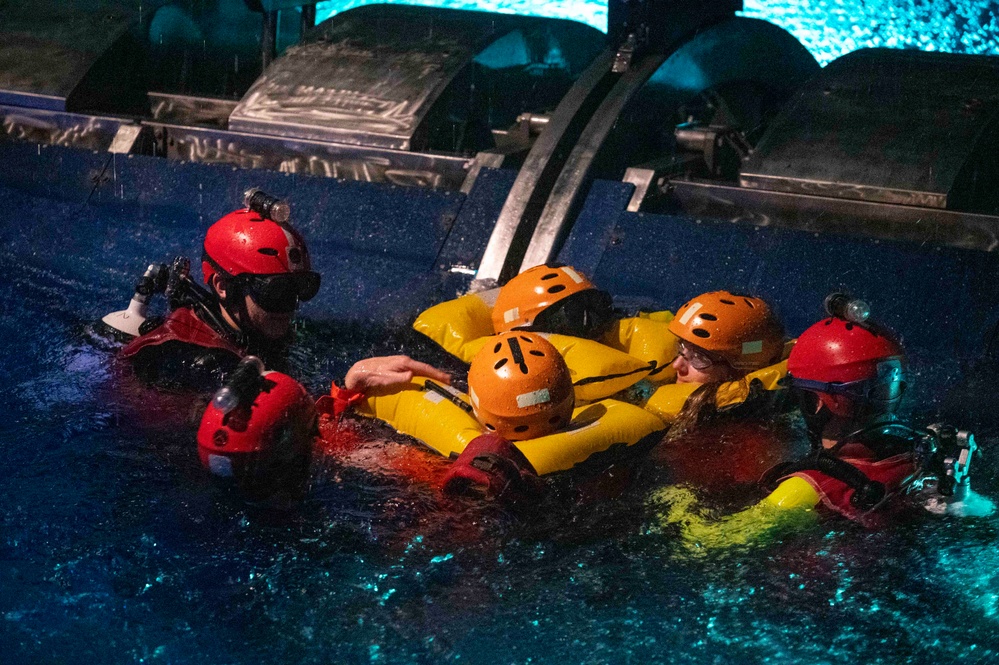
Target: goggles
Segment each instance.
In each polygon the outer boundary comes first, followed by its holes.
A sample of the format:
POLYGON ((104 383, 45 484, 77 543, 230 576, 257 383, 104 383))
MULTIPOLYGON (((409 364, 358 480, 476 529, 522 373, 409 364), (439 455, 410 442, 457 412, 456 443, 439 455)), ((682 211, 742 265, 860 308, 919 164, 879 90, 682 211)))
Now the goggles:
POLYGON ((877 363, 877 376, 849 382, 826 382, 804 379, 788 375, 781 384, 800 391, 845 396, 855 400, 884 399, 896 399, 897 386, 904 383, 904 374, 902 364, 898 359, 888 359, 877 363))
POLYGON ((716 364, 725 362, 724 360, 713 357, 704 351, 694 347, 683 340, 679 340, 677 355, 672 362, 682 357, 686 363, 696 370, 701 371, 706 370, 716 364))
POLYGON ((239 276, 247 295, 264 310, 271 313, 285 313, 294 311, 300 302, 311 300, 318 291, 321 282, 320 275, 315 272, 309 271, 271 275, 260 275, 244 274, 239 276))

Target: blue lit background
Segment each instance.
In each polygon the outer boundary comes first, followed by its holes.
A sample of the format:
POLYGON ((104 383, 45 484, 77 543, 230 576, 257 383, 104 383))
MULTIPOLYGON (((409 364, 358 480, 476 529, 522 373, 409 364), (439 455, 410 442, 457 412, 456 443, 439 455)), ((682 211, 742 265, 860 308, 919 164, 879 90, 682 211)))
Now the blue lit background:
MULTIPOLYGON (((843 54, 866 47, 915 48, 921 50, 976 54, 999 54, 996 36, 999 32, 999 3, 974 0, 745 0, 743 15, 767 20, 788 30, 824 65, 843 54)), ((401 4, 436 6, 576 19, 606 31, 607 10, 605 0, 412 0, 401 4)), ((323 20, 336 13, 371 2, 367 0, 333 0, 319 3, 316 20, 323 20)), ((391 4, 397 0, 377 0, 391 4)))

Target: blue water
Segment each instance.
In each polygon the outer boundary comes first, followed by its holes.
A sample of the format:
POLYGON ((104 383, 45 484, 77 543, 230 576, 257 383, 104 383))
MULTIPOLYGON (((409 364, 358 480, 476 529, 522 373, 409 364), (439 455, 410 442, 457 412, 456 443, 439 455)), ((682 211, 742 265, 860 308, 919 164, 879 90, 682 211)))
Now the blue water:
MULTIPOLYGON (((644 504, 655 474, 617 502, 554 501, 537 520, 525 521, 486 505, 444 502, 424 486, 410 484, 384 463, 384 452, 395 450, 382 431, 364 431, 368 445, 349 457, 320 459, 307 505, 286 514, 253 510, 213 486, 197 464, 190 425, 175 410, 154 411, 150 393, 122 391, 112 350, 90 332, 89 322, 126 302, 132 256, 155 258, 190 252, 190 229, 176 226, 169 210, 135 220, 120 212, 0 188, 7 213, 0 222, 0 350, 0 414, 0 662, 5 663, 513 663, 994 663, 999 653, 999 518, 926 520, 888 532, 872 532, 830 521, 763 548, 697 555, 653 528, 657 516, 644 504)), ((432 350, 401 326, 361 328, 305 309, 296 369, 317 394, 357 356, 398 349, 433 358, 432 350)), ((849 49, 891 38, 886 26, 908 26, 897 45, 922 43, 920 34, 940 34, 939 49, 951 49, 959 40, 946 30, 971 3, 934 20, 915 10, 890 23, 884 6, 930 6, 898 2, 857 4, 847 15, 844 3, 829 3, 829 29, 816 28, 819 11, 805 12, 814 33, 796 33, 824 62, 849 49)), ((986 454, 975 471, 978 490, 997 498, 996 431, 981 431, 986 454)), ((968 31, 969 53, 995 48, 980 36, 995 29, 994 11, 987 31, 968 31)), ((770 4, 782 21, 791 8, 770 4)))
MULTIPOLYGON (((518 663, 992 663, 999 652, 999 518, 927 520, 886 532, 868 532, 849 524, 827 522, 763 548, 699 555, 656 529, 656 515, 644 502, 657 483, 654 472, 618 501, 576 503, 565 490, 527 521, 485 504, 447 502, 392 470, 389 453, 409 450, 379 430, 363 429, 364 446, 347 456, 320 458, 307 504, 287 514, 254 510, 212 485, 195 460, 193 428, 173 401, 157 412, 153 393, 128 390, 108 347, 92 334, 87 323, 123 303, 134 257, 188 253, 192 228, 175 225, 170 208, 131 212, 0 190, 11 211, 0 225, 0 268, 10 280, 0 294, 0 345, 4 349, 0 473, 0 645, 4 663, 518 663)), ((305 309, 296 369, 317 394, 358 356, 398 349, 433 359, 432 350, 401 326, 363 328, 305 309)), ((996 498, 996 432, 981 431, 983 447, 992 451, 976 469, 976 487, 996 498)))
MULTIPOLYGON (((870 47, 913 48, 921 50, 990 55, 999 53, 999 4, 993 0, 744 0, 743 15, 767 20, 782 27, 793 35, 824 65, 842 55, 858 49, 870 47)), ((378 0, 383 2, 446 7, 525 14, 579 20, 606 32, 607 13, 606 2, 599 0, 556 0, 541 2, 534 0, 378 0)), ((367 0, 332 0, 318 4, 317 20, 359 5, 370 4, 367 0)))

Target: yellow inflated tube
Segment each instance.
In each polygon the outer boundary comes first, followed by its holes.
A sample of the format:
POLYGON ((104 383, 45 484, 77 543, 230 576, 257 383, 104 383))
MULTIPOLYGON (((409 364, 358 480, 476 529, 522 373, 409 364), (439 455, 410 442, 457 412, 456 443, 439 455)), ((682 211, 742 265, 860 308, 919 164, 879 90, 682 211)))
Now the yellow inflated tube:
POLYGON ((638 316, 625 318, 616 321, 600 339, 601 343, 650 364, 654 363, 656 368, 645 378, 656 383, 673 382, 677 374, 670 365, 677 355, 679 339, 669 329, 669 325, 674 317, 673 313, 668 311, 658 312, 641 312, 638 316))
MULTIPOLYGON (((715 402, 719 410, 736 406, 745 402, 753 390, 775 391, 780 388, 779 381, 787 375, 787 358, 795 341, 789 341, 785 345, 781 361, 773 365, 751 372, 739 379, 721 384, 717 390, 715 402)), ((687 400, 702 384, 694 383, 675 384, 661 385, 655 390, 644 405, 645 409, 670 424, 679 414, 687 400)))
MULTIPOLYGON (((603 399, 647 378, 658 383, 674 380, 675 374, 669 365, 676 354, 677 338, 667 330, 673 315, 669 312, 658 312, 617 320, 599 341, 548 333, 544 337, 557 348, 567 363, 574 385, 577 402, 582 403, 603 399)), ((418 316, 412 327, 439 344, 451 354, 468 363, 493 335, 491 312, 498 288, 488 291, 467 295, 431 307, 418 316)))
MULTIPOLYGON (((539 475, 570 469, 594 455, 617 445, 632 446, 648 436, 665 428, 661 421, 639 407, 614 400, 605 400, 576 408, 568 428, 558 433, 514 444, 525 456, 539 475)), ((415 381, 382 395, 367 397, 358 404, 357 413, 384 421, 400 432, 415 438, 442 455, 452 457, 459 455, 470 441, 483 432, 483 428, 470 412, 461 407, 459 403, 469 404, 465 394, 445 396, 446 389, 432 390, 425 387, 426 381, 415 381)))

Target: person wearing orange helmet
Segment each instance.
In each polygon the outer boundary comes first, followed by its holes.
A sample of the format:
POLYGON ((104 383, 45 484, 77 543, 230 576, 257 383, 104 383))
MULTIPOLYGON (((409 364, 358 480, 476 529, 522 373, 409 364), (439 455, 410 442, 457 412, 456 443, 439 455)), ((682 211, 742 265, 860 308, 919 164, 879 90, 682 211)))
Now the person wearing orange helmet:
POLYGON ((657 501, 670 504, 667 520, 686 524, 690 537, 702 545, 740 543, 762 535, 790 522, 806 521, 823 512, 841 516, 871 527, 885 524, 904 512, 907 496, 920 488, 935 491, 918 495, 931 511, 973 515, 989 514, 993 508, 991 502, 972 493, 969 484, 970 462, 977 447, 973 435, 942 424, 923 429, 912 427, 897 414, 906 387, 905 352, 895 336, 884 327, 869 321, 867 304, 836 293, 826 300, 829 316, 802 332, 788 359, 788 387, 797 397, 813 451, 802 459, 779 464, 766 473, 761 484, 771 492, 757 505, 713 525, 684 512, 689 508, 689 498, 680 498, 675 487, 659 494, 657 501))
POLYGON ((730 381, 779 361, 784 345, 784 329, 768 304, 760 298, 734 294, 727 291, 717 291, 703 294, 685 303, 678 311, 669 325, 669 330, 680 339, 678 353, 673 363, 677 383, 712 383, 730 381))
POLYGON ((535 493, 537 489, 537 473, 514 442, 543 437, 568 427, 572 416, 575 399, 568 367, 556 348, 538 334, 514 331, 499 334, 474 357, 468 373, 469 396, 474 416, 486 431, 468 443, 445 478, 443 491, 450 494, 476 493, 517 498, 535 493))
POLYGON ((518 330, 560 334, 595 339, 601 335, 614 318, 609 294, 596 288, 585 276, 570 266, 550 265, 539 265, 526 270, 512 278, 500 289, 492 310, 493 331, 498 334, 518 330))

